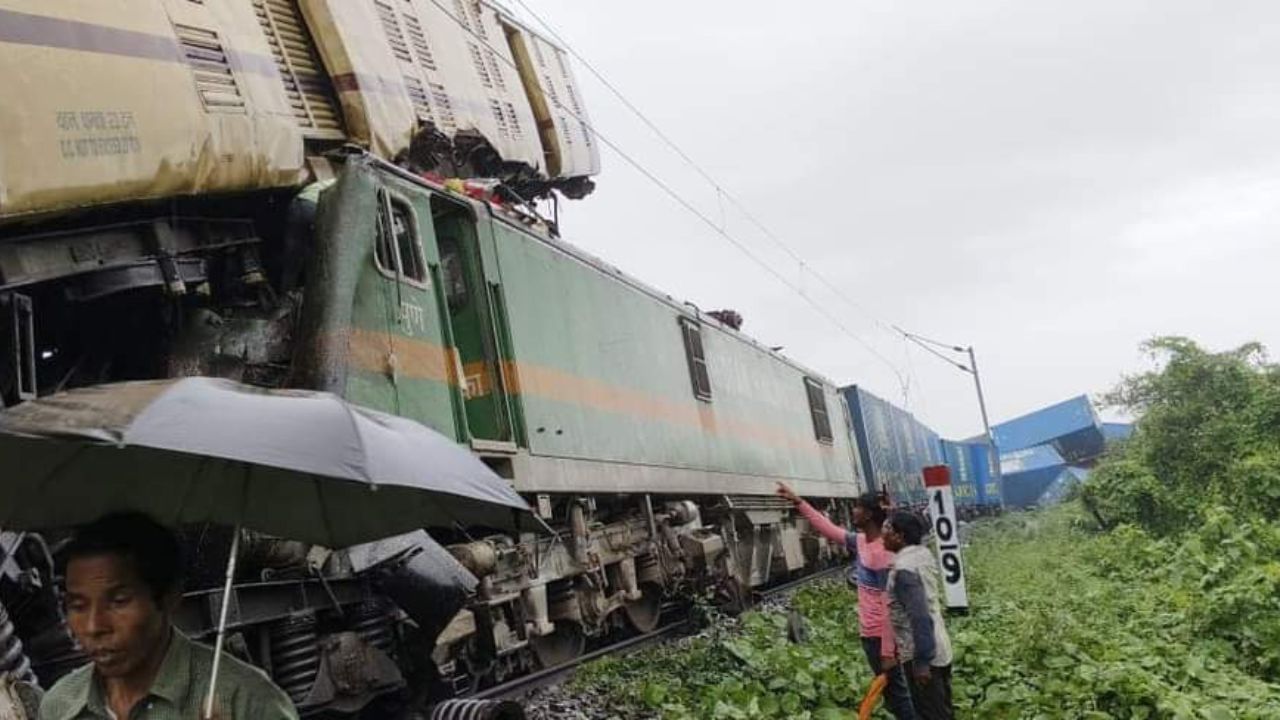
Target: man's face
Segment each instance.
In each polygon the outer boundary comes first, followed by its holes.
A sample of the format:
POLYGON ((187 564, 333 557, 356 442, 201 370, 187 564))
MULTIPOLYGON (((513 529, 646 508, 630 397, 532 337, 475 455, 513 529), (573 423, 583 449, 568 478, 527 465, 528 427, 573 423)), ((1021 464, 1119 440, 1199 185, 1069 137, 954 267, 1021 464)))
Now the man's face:
POLYGON ((886 520, 882 527, 882 539, 885 549, 891 552, 898 552, 906 545, 901 535, 894 527, 890 521, 886 520))
POLYGON ((852 518, 854 526, 860 529, 865 528, 868 518, 868 513, 861 505, 855 504, 852 510, 852 518))
POLYGON ((157 601, 151 590, 138 575, 135 561, 114 553, 76 558, 69 562, 66 571, 66 607, 68 624, 75 638, 103 677, 117 677, 126 676, 136 671, 158 652, 168 636, 169 614, 157 601))

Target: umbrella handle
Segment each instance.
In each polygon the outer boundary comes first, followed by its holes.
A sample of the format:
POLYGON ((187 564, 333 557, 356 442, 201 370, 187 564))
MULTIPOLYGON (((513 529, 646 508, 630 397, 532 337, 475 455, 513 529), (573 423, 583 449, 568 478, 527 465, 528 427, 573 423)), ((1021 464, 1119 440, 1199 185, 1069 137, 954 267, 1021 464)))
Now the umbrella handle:
POLYGON ((225 581, 221 603, 220 614, 215 643, 212 667, 208 694, 202 715, 205 720, 212 720, 214 707, 214 695, 220 668, 225 632, 229 610, 230 598, 235 572, 241 534, 241 526, 237 524, 234 530, 230 553, 227 564, 225 581))

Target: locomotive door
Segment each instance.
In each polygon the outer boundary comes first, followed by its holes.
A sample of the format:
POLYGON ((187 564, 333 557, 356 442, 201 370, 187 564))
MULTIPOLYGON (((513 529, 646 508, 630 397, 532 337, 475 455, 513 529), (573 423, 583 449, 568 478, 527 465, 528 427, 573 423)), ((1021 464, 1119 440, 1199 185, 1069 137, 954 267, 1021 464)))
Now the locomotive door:
POLYGON ((498 285, 486 270, 480 246, 482 230, 470 208, 440 196, 433 196, 431 202, 432 223, 440 261, 438 271, 441 310, 451 331, 456 376, 463 401, 466 425, 473 446, 481 450, 513 452, 515 447, 510 398, 503 366, 503 358, 496 318, 502 311, 497 293, 498 285))

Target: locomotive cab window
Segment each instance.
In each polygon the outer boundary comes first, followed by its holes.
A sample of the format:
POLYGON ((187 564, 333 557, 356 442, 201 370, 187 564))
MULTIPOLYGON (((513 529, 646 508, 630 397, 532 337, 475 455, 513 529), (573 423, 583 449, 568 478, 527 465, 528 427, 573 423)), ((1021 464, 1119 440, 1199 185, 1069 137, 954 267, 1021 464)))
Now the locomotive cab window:
POLYGON ((707 402, 711 401, 711 388, 701 333, 701 325, 694 320, 682 317, 679 322, 681 329, 690 374, 693 393, 697 399, 707 402))
POLYGON ((410 205, 405 199, 381 190, 378 194, 379 208, 377 219, 377 236, 375 248, 375 260, 379 270, 386 275, 414 285, 426 286, 427 268, 420 240, 417 231, 416 217, 410 205))
POLYGON ((805 377, 804 382, 816 438, 819 442, 828 443, 833 443, 833 435, 824 390, 822 384, 811 378, 805 377))
POLYGON ((437 239, 440 255, 440 265, 443 285, 447 303, 450 310, 455 312, 465 307, 469 300, 469 292, 466 277, 466 271, 459 241, 455 236, 441 236, 437 239))

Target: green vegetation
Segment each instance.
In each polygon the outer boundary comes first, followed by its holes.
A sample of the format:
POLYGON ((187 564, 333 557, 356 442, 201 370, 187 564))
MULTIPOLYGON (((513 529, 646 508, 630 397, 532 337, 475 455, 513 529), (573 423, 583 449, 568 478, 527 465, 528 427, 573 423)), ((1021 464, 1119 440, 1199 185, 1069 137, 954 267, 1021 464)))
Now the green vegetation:
MULTIPOLYGON (((1255 345, 1216 355, 1180 338, 1162 338, 1146 346, 1161 362, 1155 371, 1129 378, 1109 397, 1141 416, 1137 433, 1096 470, 1080 501, 1042 513, 1012 515, 975 524, 965 556, 974 612, 948 621, 956 648, 955 697, 959 717, 986 720, 1080 718, 1240 720, 1280 719, 1280 404, 1280 374, 1255 345)), ((668 647, 594 665, 577 680, 613 696, 622 717, 834 720, 851 717, 870 678, 858 641, 855 595, 840 584, 827 583, 797 592, 792 604, 809 620, 810 639, 802 645, 788 642, 786 613, 775 610, 747 614, 736 625, 668 647)))
POLYGON ((1125 408, 1140 417, 1137 433, 1103 464, 1085 495, 1086 502, 1105 526, 1129 523, 1164 536, 1194 529, 1216 508, 1225 508, 1245 518, 1267 521, 1280 520, 1280 367, 1267 362, 1263 347, 1252 343, 1231 351, 1211 354, 1186 338, 1166 337, 1152 340, 1143 346, 1158 364, 1157 370, 1130 377, 1104 398, 1108 404, 1125 408))

